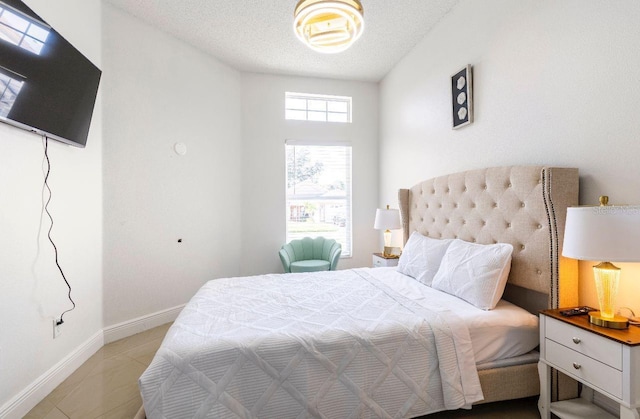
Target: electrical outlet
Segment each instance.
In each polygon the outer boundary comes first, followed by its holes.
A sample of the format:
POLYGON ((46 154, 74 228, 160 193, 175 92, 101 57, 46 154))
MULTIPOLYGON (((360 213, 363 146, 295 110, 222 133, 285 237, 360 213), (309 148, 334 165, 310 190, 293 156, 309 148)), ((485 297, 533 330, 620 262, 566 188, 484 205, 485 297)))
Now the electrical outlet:
POLYGON ((60 336, 61 332, 62 323, 58 323, 61 321, 58 319, 53 318, 53 338, 55 339, 60 336))

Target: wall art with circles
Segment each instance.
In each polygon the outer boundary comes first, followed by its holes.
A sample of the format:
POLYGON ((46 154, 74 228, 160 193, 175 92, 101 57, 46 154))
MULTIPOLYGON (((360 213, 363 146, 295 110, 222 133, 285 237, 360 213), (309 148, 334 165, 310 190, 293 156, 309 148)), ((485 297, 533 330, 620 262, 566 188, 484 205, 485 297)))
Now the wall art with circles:
POLYGON ((471 65, 467 65, 466 67, 454 74, 451 78, 452 106, 452 125, 453 129, 460 128, 473 122, 472 80, 472 69, 471 65))

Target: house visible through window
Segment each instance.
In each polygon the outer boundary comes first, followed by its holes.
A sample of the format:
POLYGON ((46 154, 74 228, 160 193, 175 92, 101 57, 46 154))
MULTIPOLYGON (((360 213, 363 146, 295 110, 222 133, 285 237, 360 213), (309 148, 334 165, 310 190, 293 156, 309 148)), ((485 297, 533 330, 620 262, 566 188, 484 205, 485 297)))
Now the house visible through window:
POLYGON ((286 213, 287 241, 300 238, 321 236, 334 239, 342 245, 342 256, 347 257, 352 255, 351 242, 351 146, 343 143, 317 145, 303 142, 287 141, 285 146, 287 167, 286 180, 286 213))
POLYGON ((285 119, 290 120, 303 120, 310 121, 351 123, 351 97, 319 95, 285 92, 285 119))

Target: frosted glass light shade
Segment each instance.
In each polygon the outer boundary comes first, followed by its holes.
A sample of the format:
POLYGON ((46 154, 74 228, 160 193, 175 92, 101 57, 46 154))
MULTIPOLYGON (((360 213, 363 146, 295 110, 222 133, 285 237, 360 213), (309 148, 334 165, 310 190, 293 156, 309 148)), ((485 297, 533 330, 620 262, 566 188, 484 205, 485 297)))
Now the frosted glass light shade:
POLYGON ((297 37, 310 48, 320 53, 337 53, 348 49, 361 35, 364 29, 363 8, 359 0, 299 0, 294 12, 294 30, 297 37))

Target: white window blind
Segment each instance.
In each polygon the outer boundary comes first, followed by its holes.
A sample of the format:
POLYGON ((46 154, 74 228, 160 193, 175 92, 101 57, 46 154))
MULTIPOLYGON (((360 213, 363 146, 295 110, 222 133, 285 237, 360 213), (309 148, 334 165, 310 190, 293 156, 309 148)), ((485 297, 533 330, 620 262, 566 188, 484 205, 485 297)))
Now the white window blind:
POLYGON ((303 120, 310 121, 351 123, 351 97, 310 94, 285 92, 285 119, 290 120, 303 120))
POLYGON ((349 257, 352 253, 351 190, 351 145, 342 143, 316 145, 302 142, 286 141, 286 215, 287 241, 300 238, 321 236, 334 239, 342 245, 342 257, 349 257))

